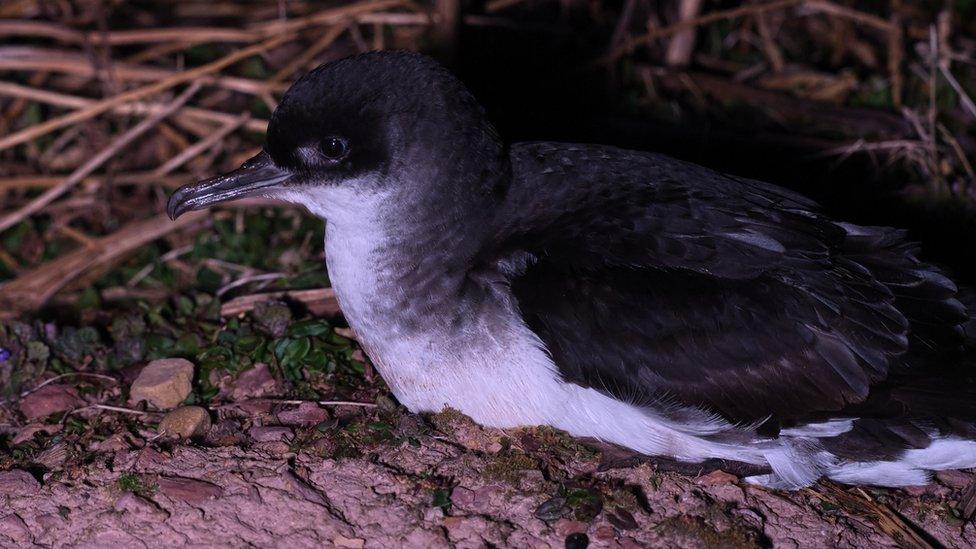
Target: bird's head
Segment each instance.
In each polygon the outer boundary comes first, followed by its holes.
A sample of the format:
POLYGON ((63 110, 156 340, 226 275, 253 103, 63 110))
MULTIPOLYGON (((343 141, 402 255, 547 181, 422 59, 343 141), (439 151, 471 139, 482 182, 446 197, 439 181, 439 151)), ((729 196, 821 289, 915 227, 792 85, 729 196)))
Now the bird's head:
POLYGON ((170 217, 223 202, 251 196, 264 196, 306 206, 312 213, 327 219, 363 213, 355 211, 376 203, 366 198, 383 196, 387 202, 414 202, 421 196, 429 206, 454 205, 496 191, 509 167, 504 148, 476 101, 453 75, 431 58, 408 52, 373 52, 325 64, 302 77, 286 93, 270 120, 264 150, 234 171, 179 188, 170 198, 167 209, 170 217))

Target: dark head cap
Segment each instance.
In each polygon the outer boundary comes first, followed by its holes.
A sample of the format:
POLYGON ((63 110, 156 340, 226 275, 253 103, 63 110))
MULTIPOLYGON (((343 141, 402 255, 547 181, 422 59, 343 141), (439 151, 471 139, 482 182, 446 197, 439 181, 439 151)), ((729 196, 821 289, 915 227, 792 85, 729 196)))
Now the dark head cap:
POLYGON ((458 196, 493 184, 491 174, 506 170, 504 149, 478 103, 453 75, 431 58, 411 52, 389 51, 363 54, 322 65, 299 79, 285 94, 268 127, 265 150, 233 172, 178 189, 169 200, 168 210, 172 218, 186 211, 246 196, 259 195, 287 198, 296 194, 280 192, 297 188, 353 185, 367 187, 420 184, 437 187, 413 191, 458 196))

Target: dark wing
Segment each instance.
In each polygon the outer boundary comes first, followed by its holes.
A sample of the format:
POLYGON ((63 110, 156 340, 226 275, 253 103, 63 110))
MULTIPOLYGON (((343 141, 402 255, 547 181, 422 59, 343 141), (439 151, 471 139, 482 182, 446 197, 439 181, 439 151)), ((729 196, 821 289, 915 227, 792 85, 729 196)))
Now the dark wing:
POLYGON ((536 261, 512 280, 512 287, 526 321, 545 343, 565 379, 635 401, 665 398, 686 405, 703 406, 738 422, 768 417, 796 418, 866 400, 872 386, 888 377, 913 347, 951 342, 966 310, 955 298, 956 286, 933 267, 920 262, 897 230, 837 224, 819 214, 815 203, 775 186, 731 177, 662 156, 603 147, 538 143, 517 145, 512 152, 514 176, 493 253, 528 252, 536 261))

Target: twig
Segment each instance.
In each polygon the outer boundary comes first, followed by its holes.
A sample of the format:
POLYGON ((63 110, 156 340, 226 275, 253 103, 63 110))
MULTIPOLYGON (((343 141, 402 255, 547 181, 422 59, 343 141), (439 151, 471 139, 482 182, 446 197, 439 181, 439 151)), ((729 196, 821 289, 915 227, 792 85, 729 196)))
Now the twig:
MULTIPOLYGON (((93 66, 89 59, 77 54, 44 48, 35 47, 13 46, 0 48, 0 70, 23 70, 55 72, 78 76, 85 78, 100 78, 105 71, 93 66)), ((262 81, 233 76, 208 75, 199 77, 203 84, 216 86, 231 90, 258 96, 269 91, 284 91, 280 86, 275 86, 262 81)), ((170 69, 147 66, 132 65, 124 63, 115 63, 112 67, 112 76, 117 79, 144 82, 156 82, 173 76, 179 73, 170 69)))
POLYGON ((696 17, 681 21, 671 25, 650 30, 644 34, 626 41, 612 52, 599 60, 597 64, 604 65, 614 62, 620 57, 631 52, 639 46, 646 45, 657 39, 669 36, 700 26, 722 20, 735 18, 767 11, 784 9, 796 5, 801 5, 808 10, 847 18, 878 29, 884 32, 892 31, 891 23, 879 17, 823 0, 775 0, 767 3, 751 4, 729 9, 712 12, 696 17))
POLYGON ((639 46, 646 45, 657 39, 673 35, 683 31, 722 20, 735 18, 770 10, 776 10, 786 8, 802 2, 804 0, 775 0, 767 3, 745 5, 730 9, 712 12, 696 17, 680 21, 669 26, 652 29, 640 36, 627 40, 620 46, 600 60, 601 64, 609 63, 631 52, 639 46))
POLYGON ((804 0, 803 7, 812 11, 849 19, 862 24, 873 27, 883 32, 890 32, 892 29, 889 21, 877 16, 824 0, 804 0))
POLYGON ((349 28, 349 24, 341 24, 330 28, 322 37, 309 47, 300 55, 278 71, 269 79, 269 82, 279 82, 298 71, 304 67, 323 51, 335 42, 338 37, 349 28))
POLYGON ((173 157, 153 171, 153 175, 158 178, 164 177, 190 160, 196 157, 212 147, 228 135, 242 126, 248 120, 249 115, 245 114, 225 124, 214 133, 192 145, 173 157))
POLYGON ((292 34, 280 34, 253 46, 239 50, 208 64, 181 72, 162 81, 129 91, 98 102, 90 106, 60 117, 55 118, 0 139, 0 151, 36 138, 66 126, 92 118, 121 104, 138 100, 220 70, 228 66, 278 45, 292 38, 292 34))
POLYGON ((940 71, 958 95, 962 104, 972 117, 976 118, 976 104, 969 96, 950 70, 943 65, 940 65, 940 71))
MULTIPOLYGON (((668 66, 682 66, 687 65, 691 58, 693 52, 695 41, 695 30, 693 26, 673 35, 668 45, 665 54, 665 64, 668 66)), ((681 0, 679 4, 678 22, 685 21, 695 18, 701 10, 701 0, 681 0)))
POLYGON ((760 38, 762 50, 766 57, 774 73, 780 73, 784 70, 785 63, 783 55, 779 48, 775 42, 772 31, 769 26, 769 22, 765 16, 765 12, 760 11, 756 16, 756 23, 760 38))
POLYGON ((2 20, 0 24, 0 36, 17 36, 54 39, 61 42, 82 45, 120 45, 153 44, 163 42, 179 41, 192 44, 206 42, 243 43, 257 41, 265 36, 253 31, 221 27, 183 27, 152 29, 122 30, 103 32, 87 32, 75 30, 64 26, 40 21, 16 20, 2 20))
POLYGON ((224 303, 221 308, 220 316, 235 316, 252 310, 260 303, 276 299, 291 299, 301 302, 315 314, 325 316, 334 315, 340 312, 333 288, 322 288, 320 289, 280 291, 241 296, 224 303))
POLYGON ((200 89, 200 83, 194 83, 158 113, 144 120, 115 139, 112 143, 75 171, 60 184, 49 189, 20 209, 0 218, 0 231, 3 231, 42 209, 92 173, 130 144, 183 105, 200 89))
POLYGON ((92 409, 102 410, 115 412, 142 416, 145 415, 154 415, 158 413, 152 412, 154 413, 139 410, 121 407, 99 404, 94 404, 73 410, 68 414, 74 414, 92 409))
POLYGON ((860 497, 854 495, 831 483, 824 482, 819 485, 822 490, 813 490, 807 489, 807 492, 820 499, 828 502, 869 519, 882 531, 903 547, 910 547, 931 549, 932 545, 917 533, 918 527, 910 523, 886 505, 876 502, 861 489, 855 489, 860 493, 860 497))
MULTIPOLYGON (((185 183, 189 177, 188 175, 177 175, 158 177, 151 172, 128 172, 113 174, 111 178, 111 183, 116 186, 125 185, 136 185, 159 184, 169 188, 173 188, 185 183)), ((0 194, 9 191, 50 188, 60 184, 64 181, 64 176, 39 176, 29 175, 4 178, 0 178, 0 194)), ((90 184, 101 185, 108 183, 110 178, 99 176, 89 176, 81 181, 80 185, 90 184)))
POLYGON ((462 17, 460 0, 433 0, 433 9, 438 18, 431 31, 433 42, 440 55, 449 64, 453 63, 456 55, 462 17))
POLYGON ((963 167, 970 179, 971 183, 976 184, 976 172, 966 155, 958 141, 946 127, 942 123, 938 124, 938 128, 944 139, 951 147, 959 159, 963 167))
POLYGON ((406 0, 368 0, 319 12, 308 16, 286 20, 277 20, 254 25, 254 29, 271 35, 282 33, 292 33, 308 27, 326 24, 335 24, 345 19, 365 13, 411 5, 406 0))
POLYGON ((291 405, 299 405, 307 403, 315 403, 324 406, 345 406, 369 408, 376 408, 377 404, 373 403, 352 401, 317 401, 295 400, 269 399, 250 399, 239 402, 234 402, 218 406, 218 408, 223 408, 232 407, 247 402, 268 402, 276 404, 291 405))
POLYGON ((495 13, 503 10, 511 6, 518 5, 526 0, 491 0, 485 4, 485 13, 495 13))
POLYGON ((148 242, 175 231, 188 228, 208 218, 207 212, 190 212, 172 223, 164 213, 145 220, 131 223, 111 235, 98 239, 96 249, 83 248, 63 255, 56 259, 25 272, 15 279, 0 286, 0 317, 7 317, 42 307, 58 290, 75 280, 87 270, 115 261, 148 242))
MULTIPOLYGON (((97 104, 96 100, 45 90, 23 86, 10 82, 0 82, 0 94, 58 106, 79 109, 87 108, 97 104)), ((195 120, 225 124, 232 122, 238 118, 232 114, 195 107, 186 106, 172 116, 177 119, 190 118, 195 120)), ((158 103, 133 102, 112 107, 111 112, 123 115, 150 115, 158 112, 166 106, 158 103)), ((263 134, 267 128, 268 121, 261 119, 250 119, 243 125, 247 130, 263 134)))
POLYGON ((194 245, 187 245, 182 247, 173 249, 163 255, 155 262, 149 263, 139 271, 127 282, 126 286, 130 287, 134 286, 151 273, 158 264, 162 264, 170 260, 190 252, 194 249, 194 245))
POLYGON ((35 392, 43 387, 62 379, 69 377, 87 377, 109 381, 113 383, 118 383, 118 380, 110 376, 100 374, 83 372, 72 372, 58 375, 41 383, 29 390, 25 391, 20 394, 20 398, 23 398, 35 392))
POLYGON ((393 26, 422 26, 431 25, 435 23, 436 18, 434 14, 419 13, 379 12, 373 12, 355 16, 354 20, 360 24, 388 25, 393 26))
POLYGON ((271 281, 284 278, 285 274, 283 273, 265 273, 242 277, 219 288, 216 293, 216 297, 221 297, 229 291, 233 289, 253 282, 264 281, 271 281))
POLYGON ((891 15, 889 21, 890 29, 887 34, 887 68, 891 85, 892 104, 897 108, 901 108, 903 104, 903 90, 904 86, 902 74, 902 70, 904 41, 900 15, 898 7, 900 0, 892 0, 891 15))

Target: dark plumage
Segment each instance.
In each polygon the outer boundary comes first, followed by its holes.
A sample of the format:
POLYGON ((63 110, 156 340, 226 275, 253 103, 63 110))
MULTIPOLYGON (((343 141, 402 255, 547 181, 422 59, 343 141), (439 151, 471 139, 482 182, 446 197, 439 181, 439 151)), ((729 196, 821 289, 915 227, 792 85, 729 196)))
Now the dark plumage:
POLYGON ((801 486, 825 474, 842 481, 896 485, 917 482, 926 470, 976 465, 976 383, 964 358, 961 326, 971 319, 954 283, 937 268, 918 260, 918 249, 898 230, 841 223, 828 218, 814 202, 780 187, 726 175, 659 155, 595 145, 520 143, 505 148, 472 96, 447 71, 424 56, 378 52, 323 66, 297 82, 285 96, 269 127, 267 149, 238 172, 179 190, 170 201, 171 214, 256 192, 303 204, 327 220, 327 262, 345 314, 397 396, 414 411, 433 411, 450 404, 483 422, 501 426, 546 422, 573 432, 688 461, 717 457, 768 466, 774 474, 755 480, 773 485, 801 486))

